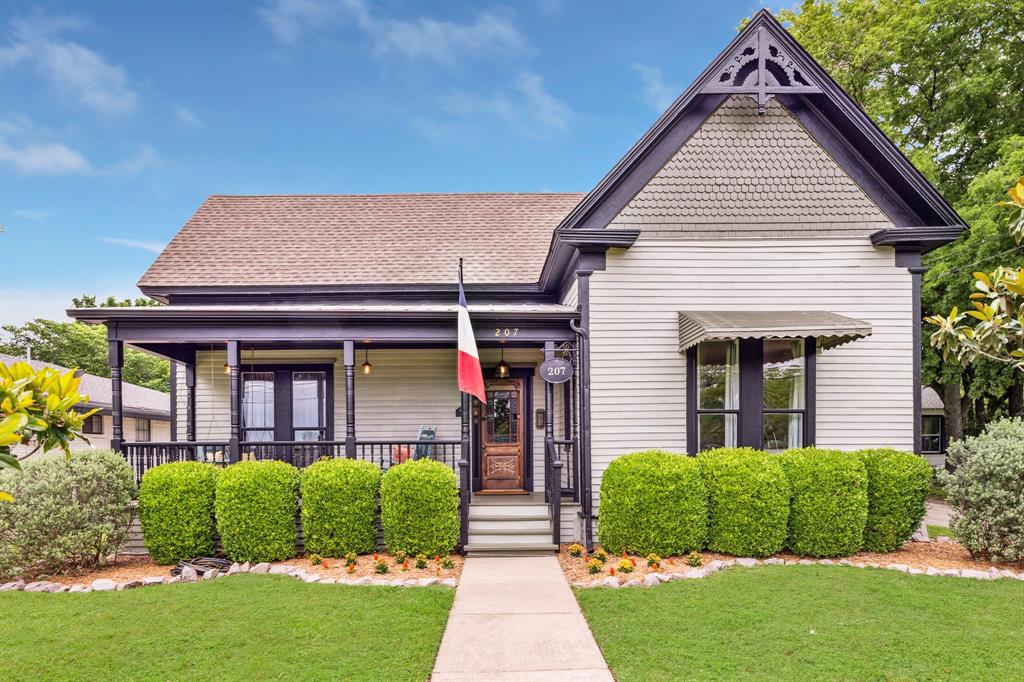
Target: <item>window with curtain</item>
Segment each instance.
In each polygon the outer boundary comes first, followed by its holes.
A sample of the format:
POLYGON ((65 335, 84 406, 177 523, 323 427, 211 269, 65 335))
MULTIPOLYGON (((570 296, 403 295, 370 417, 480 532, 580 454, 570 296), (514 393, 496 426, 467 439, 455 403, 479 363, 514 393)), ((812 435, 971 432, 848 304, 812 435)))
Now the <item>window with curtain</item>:
POLYGON ((151 441, 151 423, 149 419, 136 418, 135 422, 136 436, 136 442, 147 442, 151 441))
POLYGON ((697 430, 699 451, 721 447, 736 447, 737 441, 740 394, 739 390, 740 376, 738 340, 705 342, 698 345, 697 352, 697 430))
POLYGON ((103 422, 101 414, 95 414, 88 417, 84 420, 82 432, 85 434, 92 434, 94 435, 103 433, 103 422))
POLYGON ((763 343, 762 373, 763 377, 763 395, 762 444, 765 451, 779 451, 803 446, 806 386, 805 381, 805 360, 804 341, 800 339, 786 340, 766 339, 763 343))
POLYGON ((322 372, 293 372, 292 377, 292 439, 296 441, 326 441, 326 374, 322 372))
POLYGON ((274 440, 275 418, 274 399, 275 393, 273 372, 242 372, 242 440, 246 442, 265 442, 274 440))

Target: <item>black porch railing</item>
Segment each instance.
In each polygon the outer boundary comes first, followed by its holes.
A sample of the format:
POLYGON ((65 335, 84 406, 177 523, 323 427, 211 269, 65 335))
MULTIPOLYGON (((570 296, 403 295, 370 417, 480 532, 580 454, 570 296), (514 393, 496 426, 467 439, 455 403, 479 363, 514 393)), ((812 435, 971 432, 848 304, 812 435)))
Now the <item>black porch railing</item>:
POLYGON ((205 462, 223 466, 229 463, 228 442, 205 442, 159 442, 127 443, 123 444, 125 458, 134 471, 136 483, 140 482, 145 470, 170 462, 189 461, 205 462))
POLYGON ((429 441, 403 440, 376 440, 358 439, 356 443, 356 458, 376 463, 384 472, 393 465, 411 460, 428 459, 441 462, 450 468, 459 476, 458 465, 461 441, 457 439, 445 439, 429 441))
MULTIPOLYGON (((143 474, 149 469, 170 462, 193 461, 225 466, 231 463, 228 443, 223 441, 198 442, 144 442, 123 444, 124 455, 135 475, 136 483, 140 482, 143 474)), ((419 441, 415 440, 357 440, 354 458, 376 463, 384 472, 394 464, 415 459, 429 459, 441 462, 459 474, 460 440, 419 441)), ((322 458, 345 458, 346 454, 345 441, 250 441, 239 443, 239 461, 282 461, 300 468, 307 467, 322 458)))
POLYGON ((571 497, 574 501, 578 501, 578 490, 577 486, 578 476, 578 447, 576 441, 571 439, 555 439, 553 443, 561 465, 561 495, 571 497))

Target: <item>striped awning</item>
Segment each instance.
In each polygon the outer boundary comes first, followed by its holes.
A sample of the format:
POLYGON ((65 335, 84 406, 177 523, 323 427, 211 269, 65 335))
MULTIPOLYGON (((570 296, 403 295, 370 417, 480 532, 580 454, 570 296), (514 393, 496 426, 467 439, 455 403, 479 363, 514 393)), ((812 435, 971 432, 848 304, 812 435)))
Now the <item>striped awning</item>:
POLYGON ((870 323, 833 313, 821 311, 679 311, 679 346, 681 352, 703 341, 743 338, 798 338, 815 337, 819 348, 828 349, 872 334, 870 323))

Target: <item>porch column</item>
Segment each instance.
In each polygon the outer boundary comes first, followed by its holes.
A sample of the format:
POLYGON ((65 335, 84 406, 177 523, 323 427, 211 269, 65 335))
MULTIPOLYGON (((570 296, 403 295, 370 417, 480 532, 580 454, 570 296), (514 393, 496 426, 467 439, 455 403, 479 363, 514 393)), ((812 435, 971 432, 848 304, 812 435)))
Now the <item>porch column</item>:
POLYGON ((589 299, 589 284, 592 271, 586 270, 578 270, 577 275, 579 306, 581 315, 578 332, 579 336, 580 380, 579 416, 580 430, 580 453, 579 462, 581 515, 583 519, 584 543, 588 552, 593 551, 592 500, 591 459, 591 422, 590 349, 589 338, 590 322, 589 299))
POLYGON ((110 443, 112 449, 120 454, 124 452, 122 382, 123 352, 123 342, 119 340, 108 340, 108 360, 111 376, 112 429, 112 435, 110 443))
POLYGON ((346 400, 346 422, 345 453, 347 458, 354 459, 356 455, 355 410, 354 370, 355 360, 354 340, 344 341, 345 390, 346 400))
MULTIPOLYGON (((545 469, 549 477, 547 482, 548 500, 552 515, 553 542, 558 545, 560 538, 561 469, 562 464, 558 455, 555 450, 554 439, 554 422, 553 418, 554 400, 554 386, 551 382, 545 381, 545 395, 544 399, 545 409, 545 458, 546 464, 545 469)), ((544 360, 548 361, 554 358, 554 342, 546 341, 544 347, 544 360)))
POLYGON ((240 460, 240 439, 241 387, 239 366, 240 362, 240 343, 236 341, 227 341, 227 361, 230 378, 230 420, 229 459, 232 463, 240 460))
POLYGON ((193 443, 196 439, 196 371, 195 362, 185 364, 186 409, 186 440, 193 443))
POLYGON ((468 394, 460 393, 461 401, 461 432, 460 459, 458 463, 460 476, 459 498, 460 524, 459 544, 460 550, 465 551, 465 547, 468 543, 468 525, 471 481, 470 466, 470 436, 471 400, 468 394))

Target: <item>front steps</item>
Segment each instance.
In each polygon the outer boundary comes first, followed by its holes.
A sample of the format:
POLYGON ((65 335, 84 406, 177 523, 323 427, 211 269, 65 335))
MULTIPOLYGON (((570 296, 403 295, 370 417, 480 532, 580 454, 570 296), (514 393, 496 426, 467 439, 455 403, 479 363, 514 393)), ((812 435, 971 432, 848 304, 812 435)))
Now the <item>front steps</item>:
POLYGON ((543 496, 524 496, 474 496, 474 500, 470 503, 467 554, 471 557, 494 557, 550 555, 558 550, 558 546, 552 542, 552 526, 548 505, 543 502, 543 496))

